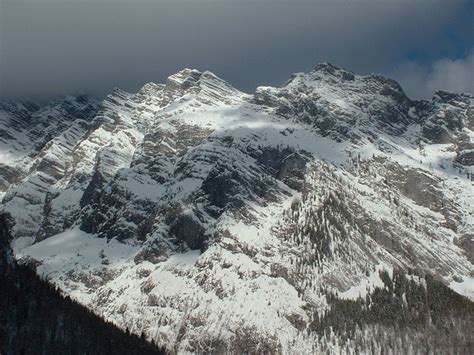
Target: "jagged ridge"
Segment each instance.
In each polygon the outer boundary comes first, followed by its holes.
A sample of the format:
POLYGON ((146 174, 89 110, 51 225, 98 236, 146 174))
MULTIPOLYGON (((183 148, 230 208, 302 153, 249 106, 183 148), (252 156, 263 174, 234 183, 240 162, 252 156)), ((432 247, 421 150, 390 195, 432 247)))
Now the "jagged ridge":
MULTIPOLYGON (((325 63, 306 73, 297 73, 281 87, 259 87, 253 95, 244 94, 210 72, 186 69, 170 77, 165 84, 148 83, 135 95, 116 89, 88 115, 78 114, 64 118, 61 110, 53 122, 70 122, 37 150, 25 145, 30 160, 10 160, 2 170, 4 196, 1 211, 12 222, 16 255, 26 263, 39 260, 38 272, 47 276, 65 291, 114 322, 139 334, 143 331, 169 349, 195 351, 204 343, 210 349, 228 346, 237 351, 255 333, 253 341, 286 352, 312 352, 317 336, 310 329, 312 314, 330 307, 320 286, 352 296, 380 270, 415 268, 420 274, 431 273, 457 291, 474 298, 472 286, 472 236, 474 232, 472 175, 473 117, 472 96, 437 92, 432 101, 411 101, 395 81, 375 75, 361 76, 325 63), (26 171, 12 177, 11 171, 26 171)), ((11 113, 45 109, 2 105, 11 148, 20 142, 23 118, 31 114, 11 113)))

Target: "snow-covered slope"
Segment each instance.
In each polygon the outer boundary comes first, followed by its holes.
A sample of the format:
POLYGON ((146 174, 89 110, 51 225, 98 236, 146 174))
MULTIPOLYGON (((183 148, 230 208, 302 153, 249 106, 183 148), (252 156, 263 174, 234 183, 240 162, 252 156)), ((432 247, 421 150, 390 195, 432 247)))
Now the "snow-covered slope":
POLYGON ((12 222, 16 257, 37 266, 37 271, 104 317, 138 334, 143 331, 159 344, 178 351, 239 349, 251 339, 263 349, 277 349, 290 353, 314 351, 316 334, 311 331, 315 313, 328 309, 327 292, 337 292, 348 298, 367 295, 368 289, 381 285, 378 270, 416 270, 417 274, 431 273, 462 295, 474 299, 473 261, 474 225, 474 109, 472 96, 438 92, 432 101, 411 101, 395 81, 374 75, 359 76, 328 64, 320 64, 308 73, 297 73, 281 87, 259 87, 253 95, 242 93, 212 73, 186 69, 168 78, 166 84, 148 83, 135 95, 116 89, 96 108, 84 98, 66 99, 59 107, 75 102, 83 104, 72 113, 26 105, 2 105, 1 172, 4 196, 0 211, 12 222), (48 142, 25 122, 42 121, 36 117, 48 117, 48 142))

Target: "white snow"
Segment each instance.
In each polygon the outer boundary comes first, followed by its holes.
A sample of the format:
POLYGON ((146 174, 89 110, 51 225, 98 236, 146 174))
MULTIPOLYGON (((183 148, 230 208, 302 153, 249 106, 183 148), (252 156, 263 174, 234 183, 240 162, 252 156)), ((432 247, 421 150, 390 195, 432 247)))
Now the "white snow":
POLYGON ((352 286, 351 288, 346 291, 342 292, 338 294, 339 297, 345 299, 350 299, 355 300, 360 297, 360 298, 365 299, 366 296, 377 287, 382 289, 385 285, 380 277, 380 271, 388 271, 390 276, 394 275, 393 274, 393 270, 388 265, 380 264, 375 267, 375 270, 371 272, 367 278, 364 278, 360 284, 352 286))
MULTIPOLYGON (((147 84, 135 95, 117 89, 103 102, 101 112, 91 128, 78 121, 59 134, 34 159, 23 158, 33 143, 23 131, 9 148, 0 147, 0 161, 29 172, 26 178, 6 192, 9 202, 1 206, 17 221, 14 232, 25 232, 12 243, 17 258, 29 256, 41 262, 36 271, 72 296, 109 320, 138 334, 144 331, 161 344, 171 347, 181 334, 177 352, 191 351, 193 341, 229 340, 240 329, 248 328, 254 335, 277 336, 285 353, 310 353, 315 340, 296 327, 295 323, 307 324, 314 309, 324 310, 327 305, 319 287, 327 287, 347 299, 363 297, 376 287, 384 287, 379 272, 416 263, 422 269, 462 277, 462 283, 446 279, 453 290, 474 299, 474 281, 470 275, 472 265, 453 241, 474 231, 474 188, 465 175, 472 167, 452 167, 456 153, 452 144, 420 144, 421 125, 411 123, 404 134, 397 136, 376 128, 369 110, 393 104, 393 99, 380 94, 368 78, 356 76, 354 81, 339 81, 321 72, 299 73, 283 88, 259 87, 256 93, 277 96, 284 103, 290 103, 283 95, 289 93, 302 100, 313 100, 315 105, 335 120, 330 127, 351 129, 356 138, 336 140, 322 134, 311 122, 281 116, 272 108, 256 104, 252 97, 235 89, 211 73, 187 69, 169 78, 167 85, 147 84), (285 230, 288 215, 292 214, 299 226, 311 225, 310 215, 321 207, 328 196, 342 196, 342 203, 361 223, 376 222, 368 232, 352 221, 343 225, 348 233, 348 241, 335 240, 336 229, 327 215, 322 214, 321 221, 327 228, 333 258, 315 266, 298 262, 316 253, 316 248, 305 240, 298 244, 288 239, 292 231, 285 230), (125 242, 100 238, 79 229, 82 216, 90 211, 81 207, 80 201, 94 174, 100 174, 104 198, 123 197, 106 211, 100 211, 116 218, 116 225, 137 229, 135 221, 127 217, 138 212, 150 215, 151 231, 142 242, 133 235, 125 242), (452 202, 459 212, 456 232, 446 225, 447 219, 441 211, 422 206, 385 182, 387 162, 414 169, 439 181, 443 198, 452 202), (244 214, 229 208, 215 218, 207 209, 203 183, 210 173, 220 167, 231 170, 251 183, 263 178, 271 182, 269 196, 259 196, 245 187, 233 196, 242 200, 244 214), (212 238, 206 252, 182 250, 169 240, 169 228, 159 211, 174 203, 204 227, 212 238), (266 173, 256 157, 266 149, 282 150, 289 147, 310 159, 303 179, 307 193, 297 192, 276 178, 278 172, 266 173), (48 219, 61 229, 64 221, 75 221, 70 229, 36 243, 34 236, 44 221, 44 202, 50 198, 48 219), (43 161, 59 170, 58 176, 34 168, 43 161), (135 258, 148 248, 156 260, 135 258), (155 204, 156 210, 139 211, 141 203, 155 204), (305 202, 293 212, 291 206, 304 198, 305 202), (346 255, 337 248, 342 245, 349 251, 346 255)), ((415 120, 419 113, 412 106, 407 115, 415 120)), ((323 114, 313 119, 323 122, 323 114)), ((473 140, 474 133, 466 129, 473 140)))
POLYGON ((463 281, 459 282, 453 280, 449 285, 449 287, 458 293, 468 298, 472 301, 474 301, 474 277, 468 276, 462 276, 462 280, 463 281))
POLYGON ((78 268, 77 267, 79 261, 82 268, 87 268, 91 269, 101 266, 103 258, 100 255, 100 251, 104 249, 104 255, 115 268, 125 264, 127 260, 135 254, 138 249, 138 247, 122 243, 113 239, 109 241, 104 238, 99 238, 75 228, 46 239, 33 245, 23 248, 16 248, 16 257, 20 258, 27 255, 44 263, 38 267, 38 272, 46 277, 51 278, 63 272, 78 268))

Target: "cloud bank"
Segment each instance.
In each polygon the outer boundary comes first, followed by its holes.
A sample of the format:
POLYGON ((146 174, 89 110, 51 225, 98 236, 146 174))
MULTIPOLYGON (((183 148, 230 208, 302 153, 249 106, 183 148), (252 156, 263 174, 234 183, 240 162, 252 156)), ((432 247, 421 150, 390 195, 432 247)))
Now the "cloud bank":
POLYGON ((408 61, 404 63, 395 71, 391 75, 399 80, 408 95, 413 97, 430 98, 436 90, 442 89, 448 91, 462 93, 469 93, 474 94, 474 50, 471 50, 469 54, 463 58, 453 60, 448 58, 437 60, 429 67, 424 66, 412 61, 408 61))
MULTIPOLYGON (((422 70, 440 58, 457 58, 472 40, 472 0, 466 0, 247 0, 196 1, 182 0, 128 1, 96 0, 0 0, 0 96, 4 98, 47 98, 70 93, 84 92, 97 96, 106 95, 114 86, 133 91, 149 81, 162 82, 171 74, 185 67, 210 70, 244 91, 251 91, 259 84, 279 85, 293 72, 310 70, 316 63, 327 61, 359 73, 376 73, 401 75, 414 95, 425 95, 428 89, 415 89, 414 80, 408 80, 408 69, 402 70, 402 66, 409 68, 420 77, 420 85, 426 88, 428 75, 422 70)), ((446 81, 433 76, 429 83, 445 85, 446 81)), ((433 67, 433 71, 446 72, 433 67)))

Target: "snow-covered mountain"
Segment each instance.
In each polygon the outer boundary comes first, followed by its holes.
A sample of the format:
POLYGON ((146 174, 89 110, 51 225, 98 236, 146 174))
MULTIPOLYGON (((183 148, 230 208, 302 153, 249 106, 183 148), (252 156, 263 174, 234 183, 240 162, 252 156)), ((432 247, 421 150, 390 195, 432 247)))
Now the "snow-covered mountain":
POLYGON ((9 222, 16 257, 107 320, 138 334, 144 332, 159 344, 176 351, 280 351, 290 353, 310 353, 318 350, 317 316, 329 312, 333 292, 341 299, 356 300, 387 284, 381 275, 389 274, 394 281, 401 270, 407 273, 402 278, 431 290, 422 275, 429 274, 458 293, 474 301, 474 97, 438 91, 431 101, 411 101, 395 81, 376 75, 360 76, 326 63, 307 73, 294 74, 282 87, 258 87, 253 95, 245 94, 211 73, 185 69, 169 77, 166 84, 149 83, 133 94, 116 89, 100 103, 86 97, 66 98, 42 107, 29 103, 0 104, 0 191, 3 197, 0 211, 9 222))

